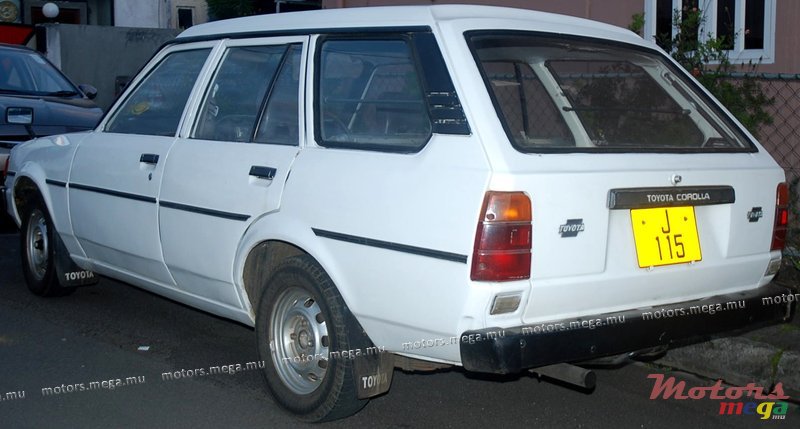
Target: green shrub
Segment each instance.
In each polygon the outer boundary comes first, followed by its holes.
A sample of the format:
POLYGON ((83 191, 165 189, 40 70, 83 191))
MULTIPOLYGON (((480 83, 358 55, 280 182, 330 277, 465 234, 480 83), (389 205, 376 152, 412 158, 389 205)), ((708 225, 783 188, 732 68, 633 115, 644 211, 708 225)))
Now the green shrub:
POLYGON ((255 5, 253 0, 206 0, 207 2, 209 15, 212 20, 216 20, 232 18, 251 15, 255 14, 255 5))
MULTIPOLYGON (((766 109, 774 100, 764 94, 760 82, 756 79, 758 63, 749 63, 743 72, 732 65, 726 47, 732 46, 732 41, 711 36, 702 40, 699 36, 699 30, 706 19, 699 8, 685 8, 673 12, 673 25, 676 34, 664 34, 656 35, 656 42, 669 53, 725 106, 752 134, 757 136, 761 126, 772 123, 772 118, 766 109)), ((640 35, 644 24, 644 14, 632 15, 632 22, 628 28, 640 35)))

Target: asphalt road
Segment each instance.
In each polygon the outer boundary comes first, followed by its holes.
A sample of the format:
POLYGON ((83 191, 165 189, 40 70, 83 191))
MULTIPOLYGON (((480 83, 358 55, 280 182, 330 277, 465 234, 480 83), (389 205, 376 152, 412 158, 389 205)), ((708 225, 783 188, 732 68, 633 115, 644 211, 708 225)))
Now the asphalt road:
MULTIPOLYGON (((67 298, 42 299, 27 293, 19 266, 18 234, 0 232, 0 428, 121 428, 125 427, 216 428, 297 427, 302 425, 280 410, 264 391, 260 373, 254 371, 163 381, 161 374, 166 372, 256 361, 254 331, 248 327, 203 313, 119 282, 104 278, 98 286, 81 289, 67 298), (136 384, 116 386, 117 378, 125 384, 128 377, 136 378, 136 384), (93 381, 101 382, 99 389, 88 389, 93 381)), ((649 399, 653 383, 646 375, 663 371, 641 363, 613 370, 598 370, 598 385, 592 393, 573 390, 526 375, 509 378, 482 377, 455 370, 424 374, 412 374, 395 371, 391 392, 373 400, 357 416, 316 427, 332 428, 367 427, 409 428, 413 427, 592 428, 713 428, 771 426, 796 427, 800 421, 800 409, 791 404, 785 420, 761 420, 759 415, 719 415, 719 400, 649 399)), ((690 386, 709 387, 715 383, 679 373, 667 373, 690 386)))

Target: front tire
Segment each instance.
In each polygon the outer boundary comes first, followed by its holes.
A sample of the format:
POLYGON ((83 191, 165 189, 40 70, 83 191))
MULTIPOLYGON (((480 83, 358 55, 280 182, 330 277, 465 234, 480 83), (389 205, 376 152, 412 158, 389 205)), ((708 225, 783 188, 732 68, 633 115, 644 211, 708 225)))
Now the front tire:
POLYGON ((355 350, 361 343, 363 333, 346 328, 349 313, 341 296, 330 278, 313 258, 305 255, 289 258, 283 262, 268 281, 256 312, 256 331, 259 356, 266 364, 263 371, 268 389, 278 404, 302 420, 313 422, 328 421, 350 416, 365 406, 369 399, 358 399, 356 390, 353 359, 342 357, 332 358, 328 353, 355 350))
POLYGON ((37 201, 24 215, 20 231, 22 267, 25 280, 29 290, 36 295, 44 297, 64 296, 74 292, 75 287, 62 287, 59 283, 56 273, 55 264, 55 252, 57 236, 46 207, 41 201, 37 201))

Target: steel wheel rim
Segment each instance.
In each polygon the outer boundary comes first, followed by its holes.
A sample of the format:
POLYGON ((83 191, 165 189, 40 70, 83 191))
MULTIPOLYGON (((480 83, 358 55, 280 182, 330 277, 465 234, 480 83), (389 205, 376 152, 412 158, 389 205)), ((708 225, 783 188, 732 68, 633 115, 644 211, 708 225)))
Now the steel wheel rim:
POLYGON ((35 208, 30 215, 26 235, 27 244, 26 248, 28 257, 27 260, 30 273, 39 281, 43 280, 46 274, 48 263, 49 251, 48 228, 46 220, 41 210, 35 208))
POLYGON ((294 393, 303 395, 311 393, 321 385, 327 371, 328 364, 329 340, 327 323, 317 302, 307 291, 298 287, 291 287, 281 293, 275 302, 270 318, 269 342, 272 356, 278 375, 286 386, 294 393))

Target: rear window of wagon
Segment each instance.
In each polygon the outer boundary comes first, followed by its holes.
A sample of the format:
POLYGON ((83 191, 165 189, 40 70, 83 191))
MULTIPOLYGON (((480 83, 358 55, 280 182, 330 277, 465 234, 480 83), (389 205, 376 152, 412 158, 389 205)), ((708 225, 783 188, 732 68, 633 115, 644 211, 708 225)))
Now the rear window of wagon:
POLYGON ((619 43, 576 37, 516 31, 472 31, 466 37, 493 101, 497 113, 514 147, 523 152, 674 152, 678 153, 709 152, 756 152, 756 148, 731 120, 713 104, 683 72, 656 51, 619 43))

